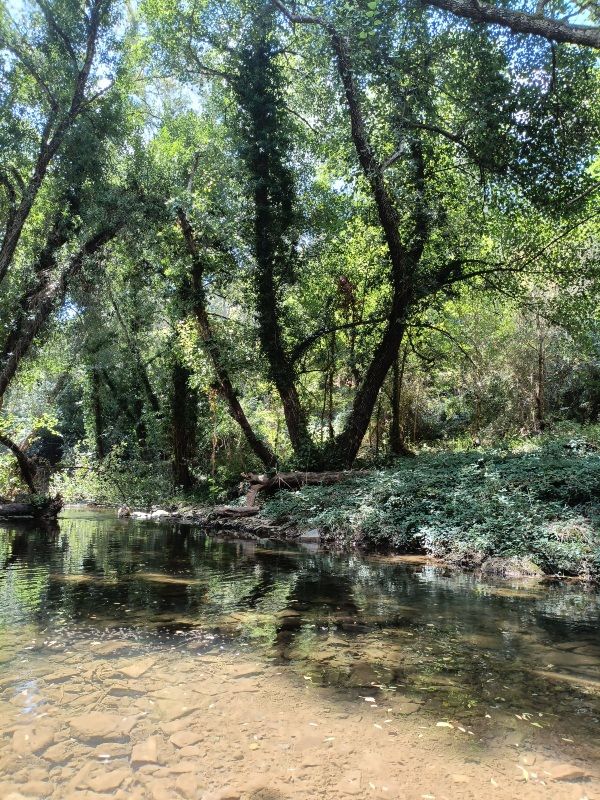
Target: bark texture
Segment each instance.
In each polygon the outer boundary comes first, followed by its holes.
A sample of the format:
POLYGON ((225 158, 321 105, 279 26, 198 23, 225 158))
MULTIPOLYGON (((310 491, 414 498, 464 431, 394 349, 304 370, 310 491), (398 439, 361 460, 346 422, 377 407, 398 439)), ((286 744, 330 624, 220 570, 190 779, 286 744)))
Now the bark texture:
POLYGON ((553 19, 540 14, 532 14, 497 6, 493 4, 476 0, 425 0, 426 4, 448 11, 457 16, 468 19, 478 23, 495 24, 509 28, 513 33, 528 34, 539 36, 560 43, 569 43, 593 48, 600 49, 600 27, 575 24, 562 20, 553 19))
POLYGON ((207 300, 203 282, 204 276, 204 265, 201 246, 184 210, 180 208, 177 213, 178 219, 184 238, 187 250, 191 258, 192 308, 203 345, 214 371, 220 393, 226 403, 230 414, 240 427, 251 449, 266 467, 274 467, 277 461, 276 457, 266 442, 255 433, 244 411, 233 385, 218 342, 214 336, 207 308, 207 300))

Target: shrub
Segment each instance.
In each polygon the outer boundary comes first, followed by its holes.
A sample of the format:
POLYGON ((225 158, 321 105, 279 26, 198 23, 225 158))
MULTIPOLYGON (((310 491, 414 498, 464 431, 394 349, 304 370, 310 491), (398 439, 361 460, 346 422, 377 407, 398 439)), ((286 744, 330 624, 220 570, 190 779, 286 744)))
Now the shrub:
POLYGON ((297 492, 281 492, 266 504, 264 514, 274 517, 287 517, 301 526, 320 527, 333 538, 346 543, 357 542, 374 549, 392 549, 398 552, 426 552, 438 556, 478 553, 482 556, 528 556, 549 573, 598 574, 600 567, 600 537, 597 522, 600 515, 600 455, 586 441, 569 441, 542 444, 528 452, 507 451, 426 453, 414 459, 400 461, 388 469, 361 473, 343 483, 327 487, 309 487, 297 492))

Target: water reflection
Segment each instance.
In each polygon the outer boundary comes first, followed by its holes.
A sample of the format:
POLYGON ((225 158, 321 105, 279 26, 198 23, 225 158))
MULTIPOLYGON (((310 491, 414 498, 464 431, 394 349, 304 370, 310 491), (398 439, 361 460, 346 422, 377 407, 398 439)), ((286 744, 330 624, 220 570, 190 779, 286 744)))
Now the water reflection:
POLYGON ((413 712, 418 707, 447 719, 460 720, 482 738, 513 736, 519 745, 534 735, 550 741, 565 741, 588 730, 595 735, 600 714, 600 682, 599 595, 582 587, 480 581, 430 566, 411 566, 390 560, 344 557, 261 543, 219 541, 193 528, 118 520, 111 515, 69 513, 55 530, 15 526, 0 528, 0 663, 10 666, 35 653, 66 651, 75 643, 120 637, 154 647, 182 647, 203 652, 216 646, 250 647, 272 663, 289 665, 311 681, 332 687, 354 698, 368 693, 413 712))

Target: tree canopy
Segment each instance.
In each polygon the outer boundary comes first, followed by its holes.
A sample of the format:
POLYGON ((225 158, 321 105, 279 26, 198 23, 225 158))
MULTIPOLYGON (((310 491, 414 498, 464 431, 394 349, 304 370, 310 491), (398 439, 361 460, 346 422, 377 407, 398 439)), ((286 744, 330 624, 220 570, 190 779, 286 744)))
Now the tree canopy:
POLYGON ((542 2, 535 7, 447 0, 360 0, 298 4, 267 0, 144 0, 134 8, 114 0, 33 0, 0 8, 0 336, 0 441, 20 464, 20 476, 34 492, 47 484, 51 464, 101 474, 129 464, 137 474, 186 490, 254 468, 336 469, 408 452, 411 441, 541 430, 552 419, 596 420, 600 406, 597 321, 600 89, 595 5, 542 2))

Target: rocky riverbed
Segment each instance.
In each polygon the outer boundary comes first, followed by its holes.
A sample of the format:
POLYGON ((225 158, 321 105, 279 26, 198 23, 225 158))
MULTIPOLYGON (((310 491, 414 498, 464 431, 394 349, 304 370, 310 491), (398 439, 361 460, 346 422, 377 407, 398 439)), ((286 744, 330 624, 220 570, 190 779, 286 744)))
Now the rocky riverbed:
POLYGON ((494 723, 451 715, 443 720, 431 716, 420 703, 398 694, 356 690, 349 696, 316 685, 277 666, 249 660, 245 654, 198 653, 201 644, 150 655, 132 642, 116 639, 76 645, 67 652, 51 654, 44 664, 28 665, 21 676, 3 673, 0 712, 3 723, 0 763, 0 795, 6 800, 49 798, 56 800, 180 800, 270 800, 354 797, 412 800, 454 798, 539 798, 575 800, 600 796, 600 773, 582 752, 564 743, 571 752, 568 760, 558 758, 544 745, 535 745, 535 717, 516 720, 515 731, 491 742, 494 723))

